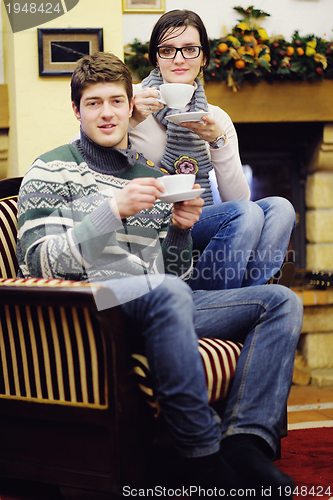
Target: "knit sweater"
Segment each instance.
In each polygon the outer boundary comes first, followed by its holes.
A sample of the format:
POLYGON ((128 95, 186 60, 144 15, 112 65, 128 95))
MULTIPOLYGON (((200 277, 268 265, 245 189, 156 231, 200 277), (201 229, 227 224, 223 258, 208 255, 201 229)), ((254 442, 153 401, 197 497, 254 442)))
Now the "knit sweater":
POLYGON ((102 147, 91 141, 82 133, 81 139, 70 145, 64 145, 41 156, 34 162, 24 177, 19 194, 18 207, 18 230, 17 253, 20 268, 19 275, 25 277, 38 277, 94 281, 148 274, 166 273, 175 274, 186 281, 190 278, 192 267, 192 242, 189 230, 180 230, 173 225, 170 218, 172 205, 157 200, 151 210, 143 210, 125 220, 119 220, 110 208, 110 198, 132 179, 139 177, 157 177, 162 175, 143 162, 143 158, 129 150, 125 151, 102 147))

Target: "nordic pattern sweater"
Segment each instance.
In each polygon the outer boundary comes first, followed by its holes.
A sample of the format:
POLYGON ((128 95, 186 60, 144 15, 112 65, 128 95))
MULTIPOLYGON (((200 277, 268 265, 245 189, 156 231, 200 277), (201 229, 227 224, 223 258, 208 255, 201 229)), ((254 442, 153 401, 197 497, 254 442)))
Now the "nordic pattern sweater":
POLYGON ((85 281, 102 281, 108 279, 159 273, 175 274, 187 282, 190 278, 192 267, 192 241, 189 230, 182 231, 172 225, 170 219, 172 205, 157 200, 151 210, 142 210, 135 215, 120 221, 111 209, 109 199, 132 179, 139 177, 157 177, 162 175, 144 163, 139 155, 134 156, 132 151, 126 156, 123 151, 98 146, 84 136, 73 145, 64 145, 41 156, 34 162, 24 177, 19 193, 17 254, 20 268, 18 276, 66 279, 85 281), (90 159, 94 167, 88 165, 90 159))

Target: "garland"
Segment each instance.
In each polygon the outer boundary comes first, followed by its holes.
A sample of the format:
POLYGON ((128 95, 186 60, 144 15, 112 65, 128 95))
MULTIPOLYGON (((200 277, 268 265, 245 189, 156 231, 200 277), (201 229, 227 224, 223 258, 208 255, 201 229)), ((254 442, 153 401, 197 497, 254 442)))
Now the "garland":
MULTIPOLYGON (((281 36, 269 37, 265 29, 261 27, 262 20, 271 15, 250 5, 247 9, 236 7, 232 8, 242 16, 237 25, 233 27, 231 32, 224 37, 216 39, 210 39, 211 51, 211 58, 210 65, 204 73, 204 81, 225 81, 230 88, 235 92, 240 89, 242 82, 247 81, 258 83, 262 78, 268 81, 286 80, 311 81, 321 81, 325 78, 333 78, 333 42, 329 42, 314 35, 300 36, 298 31, 294 32, 291 41, 287 41, 281 36)), ((146 77, 152 69, 148 57, 148 42, 142 43, 136 39, 133 43, 125 46, 125 62, 132 71, 137 74, 140 80, 146 77)))

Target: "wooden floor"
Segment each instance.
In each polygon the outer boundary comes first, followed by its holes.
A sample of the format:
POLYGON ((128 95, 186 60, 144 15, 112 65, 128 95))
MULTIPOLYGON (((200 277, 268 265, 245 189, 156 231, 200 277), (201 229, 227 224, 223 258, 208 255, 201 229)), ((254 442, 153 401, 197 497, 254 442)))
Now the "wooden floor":
POLYGON ((292 430, 293 429, 315 427, 324 427, 333 426, 333 387, 329 388, 317 388, 313 386, 308 386, 304 387, 298 386, 292 386, 288 402, 288 429, 292 430))
MULTIPOLYGON (((319 388, 312 386, 300 387, 302 386, 292 386, 288 402, 288 430, 303 428, 329 426, 333 426, 333 388, 319 388)), ((0 500, 61 500, 62 497, 58 489, 45 485, 40 485, 24 483, 23 484, 0 481, 0 500)), ((78 497, 68 491, 69 495, 65 497, 74 500, 99 500, 96 495, 90 494, 83 498, 82 494, 78 497)))

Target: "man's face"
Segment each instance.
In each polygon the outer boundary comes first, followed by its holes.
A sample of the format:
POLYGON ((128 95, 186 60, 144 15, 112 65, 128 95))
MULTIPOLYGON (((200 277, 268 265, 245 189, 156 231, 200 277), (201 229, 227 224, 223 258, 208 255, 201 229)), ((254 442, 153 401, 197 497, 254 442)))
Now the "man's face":
POLYGON ((122 84, 103 82, 100 82, 89 85, 83 92, 80 102, 80 107, 79 111, 73 102, 72 105, 76 118, 80 121, 84 133, 92 140, 99 145, 105 147, 113 147, 119 149, 126 149, 128 145, 128 134, 129 118, 131 117, 133 108, 132 103, 129 103, 125 89, 122 84))

